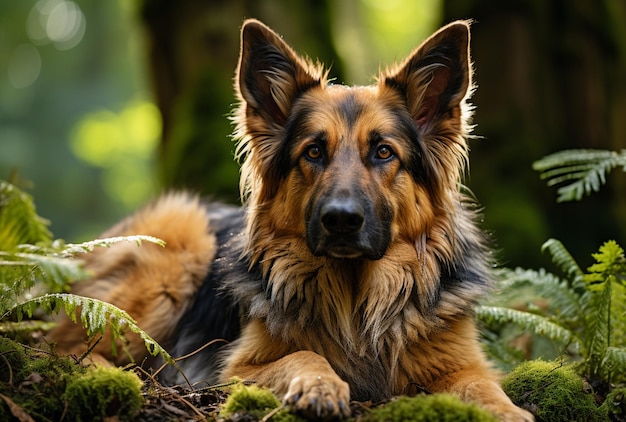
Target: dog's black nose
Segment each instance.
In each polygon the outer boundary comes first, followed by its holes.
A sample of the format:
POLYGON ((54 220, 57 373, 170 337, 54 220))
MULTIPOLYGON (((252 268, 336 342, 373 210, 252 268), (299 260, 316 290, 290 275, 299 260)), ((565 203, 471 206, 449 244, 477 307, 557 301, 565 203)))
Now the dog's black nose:
POLYGON ((321 221, 324 228, 329 232, 333 234, 346 234, 355 233, 359 231, 363 225, 365 212, 362 206, 355 199, 335 199, 327 202, 321 209, 321 221))

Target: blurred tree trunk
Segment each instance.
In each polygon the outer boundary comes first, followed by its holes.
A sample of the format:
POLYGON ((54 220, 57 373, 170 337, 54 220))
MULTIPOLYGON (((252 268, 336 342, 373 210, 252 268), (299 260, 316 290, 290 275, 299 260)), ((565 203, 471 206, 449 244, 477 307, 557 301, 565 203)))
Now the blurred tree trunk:
POLYGON ((141 11, 149 50, 149 65, 154 87, 155 99, 163 117, 163 132, 159 160, 163 187, 184 187, 225 200, 235 202, 238 198, 238 165, 233 161, 234 144, 230 138, 232 128, 227 117, 235 101, 232 84, 239 51, 239 30, 245 17, 259 18, 278 32, 299 51, 333 66, 333 76, 341 77, 340 62, 331 42, 329 8, 326 1, 303 0, 234 0, 230 1, 208 0, 144 0, 141 11))
POLYGON ((590 259, 588 254, 608 238, 626 241, 626 179, 619 169, 600 193, 577 203, 555 204, 555 189, 547 188, 531 168, 532 162, 550 153, 563 149, 594 148, 618 150, 626 147, 626 8, 623 0, 569 0, 496 2, 487 0, 444 0, 444 19, 474 18, 472 46, 478 89, 475 95, 477 134, 487 138, 472 143, 471 187, 485 204, 487 225, 494 229, 503 249, 518 257, 527 257, 525 264, 536 261, 528 247, 540 244, 549 236, 561 239, 579 259, 590 259))

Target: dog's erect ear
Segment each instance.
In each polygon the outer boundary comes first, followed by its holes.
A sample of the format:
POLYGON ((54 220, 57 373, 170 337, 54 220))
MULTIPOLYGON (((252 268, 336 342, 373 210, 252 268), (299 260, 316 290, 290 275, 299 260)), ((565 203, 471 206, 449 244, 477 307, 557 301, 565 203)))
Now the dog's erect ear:
POLYGON ((460 105, 471 86, 471 67, 469 55, 469 26, 467 22, 457 21, 442 28, 425 41, 403 62, 396 68, 388 72, 381 82, 388 86, 398 89, 405 97, 409 110, 421 132, 428 132, 430 127, 451 110, 460 105))
POLYGON ((237 74, 236 87, 240 97, 251 111, 262 116, 265 121, 281 126, 285 123, 288 116, 293 102, 299 94, 314 86, 322 84, 323 76, 319 68, 302 59, 274 32, 262 23, 253 19, 248 19, 243 25, 241 35, 241 49, 237 74))

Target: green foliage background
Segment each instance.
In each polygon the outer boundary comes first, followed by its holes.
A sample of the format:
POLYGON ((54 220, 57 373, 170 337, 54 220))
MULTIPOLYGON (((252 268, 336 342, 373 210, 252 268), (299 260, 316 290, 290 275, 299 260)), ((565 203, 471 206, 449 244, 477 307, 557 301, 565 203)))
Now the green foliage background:
MULTIPOLYGON (((495 331, 485 333, 492 353, 510 366, 527 357, 568 355, 588 379, 624 382, 626 363, 623 310, 625 298, 623 245, 626 234, 625 173, 608 171, 626 166, 626 79, 626 7, 621 0, 572 0, 500 2, 487 0, 330 0, 318 2, 274 0, 220 2, 188 0, 168 3, 157 0, 9 0, 0 2, 0 180, 9 179, 36 196, 39 212, 54 224, 35 217, 24 227, 13 226, 18 219, 1 212, 10 208, 20 215, 35 215, 27 200, 21 209, 0 202, 0 235, 3 243, 0 308, 5 324, 8 316, 30 315, 39 305, 47 312, 83 307, 96 332, 109 323, 140 331, 122 311, 63 293, 67 280, 82 277, 81 270, 64 258, 104 243, 67 245, 53 237, 77 241, 91 238, 162 190, 183 184, 220 198, 236 202, 237 176, 226 116, 233 101, 231 83, 236 62, 238 29, 244 17, 260 17, 281 33, 297 50, 330 64, 337 82, 367 84, 380 66, 401 59, 441 24, 456 18, 473 18, 473 56, 477 70, 476 124, 468 183, 485 208, 485 227, 492 230, 505 266, 529 268, 546 267, 550 270, 503 269, 504 287, 517 296, 478 309, 478 316, 495 331), (151 42, 145 22, 165 15, 165 41, 173 43, 174 59, 185 66, 168 70, 194 82, 173 90, 172 110, 164 107, 151 42), (509 347, 518 334, 513 324, 535 333, 526 355, 509 347), (37 281, 48 281, 47 289, 55 293, 29 300, 22 295, 37 281), (602 186, 609 177, 613 181, 586 201, 555 204, 555 200, 578 199, 602 186), (550 184, 569 183, 556 191, 545 187, 530 167, 532 162, 550 184), (562 239, 571 251, 555 240, 545 244, 549 254, 541 255, 538 246, 548 238, 562 239), (536 162, 550 152, 569 149, 536 162)), ((162 352, 149 337, 145 340, 152 353, 162 352)))
MULTIPOLYGON (((0 178, 17 182, 20 187, 29 189, 37 199, 39 212, 52 222, 51 229, 57 236, 71 241, 94 237, 116 220, 135 209, 167 186, 161 185, 156 163, 161 133, 161 117, 155 105, 148 66, 149 52, 139 15, 144 2, 121 0, 114 1, 8 0, 0 3, 0 70, 0 108, 0 178), (46 30, 54 30, 54 24, 71 28, 74 9, 84 32, 65 44, 46 36, 46 30)), ((368 83, 377 69, 378 61, 390 61, 407 53, 439 23, 440 0, 429 0, 419 4, 407 1, 392 2, 386 5, 371 1, 337 3, 337 40, 340 50, 354 58, 355 63, 346 74, 350 82, 368 83), (356 8, 363 17, 354 21, 342 13, 356 8), (372 32, 363 31, 361 19, 372 32), (395 49, 386 48, 392 42, 395 49)), ((202 152, 198 160, 207 154, 221 158, 212 167, 224 167, 224 181, 212 181, 219 190, 211 191, 210 185, 205 192, 233 201, 237 198, 237 167, 232 158, 232 146, 226 132, 231 130, 226 117, 228 109, 210 109, 216 95, 227 96, 233 101, 231 80, 237 62, 231 59, 226 75, 208 75, 204 85, 224 88, 207 96, 205 104, 183 104, 177 112, 196 116, 200 113, 209 113, 222 123, 220 132, 191 128, 192 122, 178 130, 193 136, 220 138, 216 144, 225 151, 202 152)), ((228 28, 235 34, 244 18, 253 12, 242 12, 229 16, 228 28)), ((176 155, 177 147, 172 146, 167 153, 176 155)), ((280 0, 267 4, 280 8, 280 0)), ((342 63, 333 63, 333 69, 341 69, 342 63)), ((303 46, 303 52, 314 53, 303 46)))
POLYGON ((493 233, 502 263, 511 266, 539 267, 550 264, 536 249, 548 237, 563 239, 577 259, 589 262, 588 250, 597 248, 607 238, 626 236, 626 183, 619 177, 590 201, 554 205, 555 193, 540 182, 530 168, 531 163, 551 152, 571 148, 594 148, 619 152, 626 144, 626 127, 621 123, 626 107, 626 87, 623 76, 626 69, 626 8, 621 0, 521 1, 510 3, 485 0, 391 0, 346 0, 317 2, 274 0, 220 2, 187 0, 175 4, 156 0, 6 0, 0 6, 0 178, 12 180, 36 196, 41 214, 52 221, 51 231, 57 236, 75 242, 93 237, 163 189, 184 185, 229 201, 237 201, 237 166, 231 159, 233 150, 226 116, 234 100, 231 87, 237 52, 236 35, 244 17, 263 18, 299 51, 328 63, 337 82, 363 84, 371 82, 379 67, 402 58, 440 25, 455 18, 473 19, 473 51, 478 89, 474 98, 477 108, 468 183, 485 209, 485 227, 493 233), (156 87, 163 73, 155 73, 154 51, 145 21, 156 14, 167 38, 159 43, 172 42, 174 55, 166 58, 186 65, 165 70, 194 82, 171 87, 172 109, 165 113, 156 87), (571 225, 587 220, 574 234, 571 225))

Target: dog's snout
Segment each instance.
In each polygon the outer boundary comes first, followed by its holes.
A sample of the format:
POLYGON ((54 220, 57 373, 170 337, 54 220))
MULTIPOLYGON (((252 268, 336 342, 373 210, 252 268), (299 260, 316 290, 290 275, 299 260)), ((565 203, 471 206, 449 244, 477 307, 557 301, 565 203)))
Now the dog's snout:
POLYGON ((363 225, 365 218, 365 210, 355 199, 336 199, 330 201, 323 206, 321 210, 321 214, 320 218, 323 226, 329 233, 336 234, 346 234, 355 233, 359 231, 363 225))

